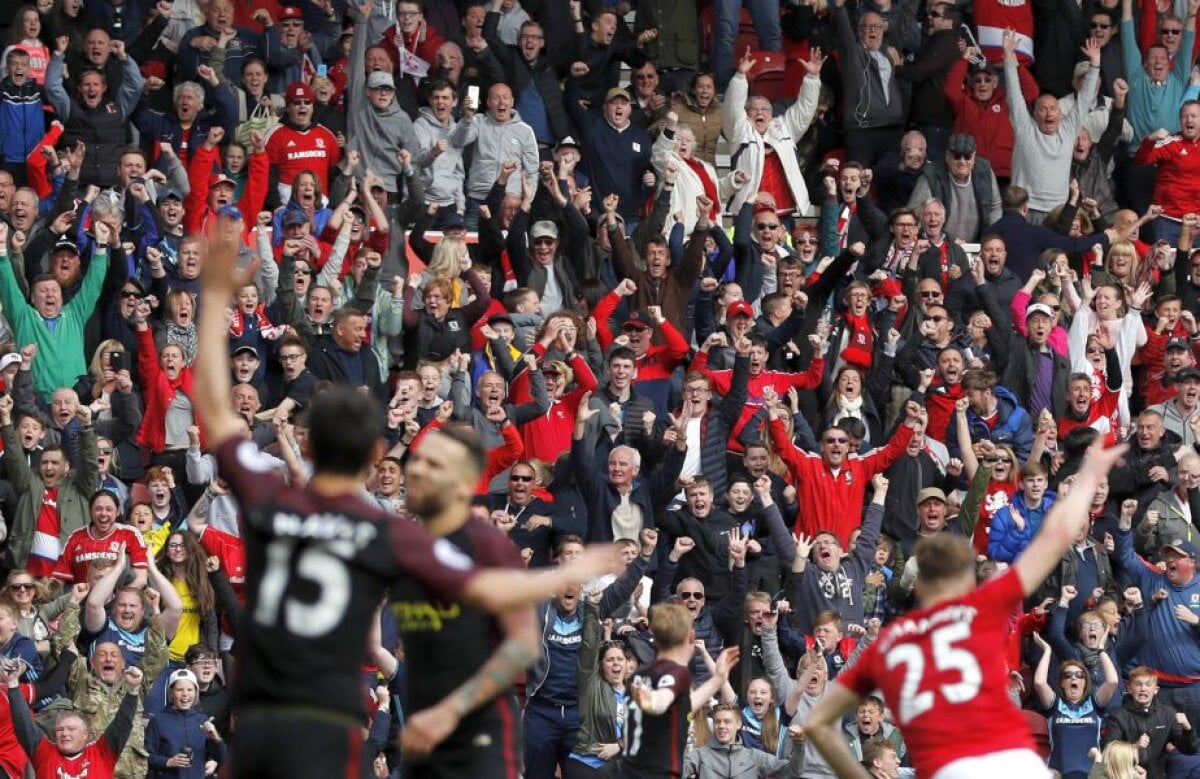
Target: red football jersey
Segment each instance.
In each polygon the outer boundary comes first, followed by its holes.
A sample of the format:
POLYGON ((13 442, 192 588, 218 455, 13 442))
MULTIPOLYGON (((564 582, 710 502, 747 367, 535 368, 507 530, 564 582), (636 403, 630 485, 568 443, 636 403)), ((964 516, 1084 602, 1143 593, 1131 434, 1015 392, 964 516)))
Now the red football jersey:
POLYGON ((99 559, 116 560, 121 544, 125 545, 133 568, 146 569, 148 565, 147 547, 139 531, 132 526, 118 523, 108 535, 102 538, 95 538, 90 526, 78 529, 69 536, 52 575, 56 579, 70 583, 87 581, 88 568, 91 561, 99 559))
POLYGON ((90 779, 113 779, 115 765, 119 756, 112 751, 107 738, 102 737, 96 741, 89 744, 79 753, 72 757, 64 756, 52 742, 44 738, 40 741, 33 761, 37 777, 76 777, 90 779))
POLYGON ((199 530, 198 539, 200 544, 208 554, 219 558, 221 567, 225 572, 231 585, 241 599, 245 580, 245 550, 241 538, 206 525, 199 530))
POLYGON ((929 777, 953 761, 1013 749, 1035 749, 1028 725, 1008 696, 1008 676, 1004 653, 1012 610, 1024 600, 1020 582, 1014 569, 961 598, 911 612, 890 623, 854 666, 841 672, 836 681, 862 697, 880 689, 906 741, 918 776, 929 777))
POLYGON ((290 186, 296 175, 305 170, 311 170, 320 181, 322 192, 329 193, 329 169, 341 160, 341 150, 334 135, 322 125, 314 124, 305 130, 299 130, 280 123, 271 130, 266 140, 266 150, 270 163, 277 171, 279 183, 290 186))

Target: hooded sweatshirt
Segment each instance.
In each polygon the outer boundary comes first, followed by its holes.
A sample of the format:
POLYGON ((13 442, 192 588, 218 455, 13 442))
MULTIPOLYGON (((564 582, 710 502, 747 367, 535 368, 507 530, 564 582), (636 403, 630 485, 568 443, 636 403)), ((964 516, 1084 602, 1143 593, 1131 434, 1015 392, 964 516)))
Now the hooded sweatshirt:
MULTIPOLYGON (((507 160, 516 160, 521 171, 530 172, 537 171, 539 166, 538 148, 533 129, 521 120, 515 108, 507 122, 497 122, 487 113, 477 114, 461 123, 467 126, 467 134, 463 144, 475 143, 474 155, 467 183, 467 194, 478 200, 485 199, 497 179, 501 163, 507 160)), ((521 176, 515 175, 508 178, 507 194, 521 194, 521 176)))
POLYGON ((462 154, 467 134, 466 126, 451 119, 448 125, 443 125, 435 116, 431 108, 423 107, 414 127, 415 142, 413 164, 418 170, 424 183, 427 202, 443 206, 461 205, 465 172, 462 154), (434 147, 441 139, 446 139, 449 144, 446 150, 435 156, 433 152, 434 147))

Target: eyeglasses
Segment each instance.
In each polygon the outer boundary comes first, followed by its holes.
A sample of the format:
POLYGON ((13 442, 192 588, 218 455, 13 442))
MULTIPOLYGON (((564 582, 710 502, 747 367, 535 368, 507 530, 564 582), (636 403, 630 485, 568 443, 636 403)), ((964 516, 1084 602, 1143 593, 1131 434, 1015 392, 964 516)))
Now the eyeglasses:
MULTIPOLYGON (((815 245, 819 242, 813 237, 809 236, 805 236, 794 239, 797 245, 815 245)), ((800 275, 798 272, 792 275, 800 275)))
POLYGON ((280 354, 279 358, 281 362, 288 362, 300 359, 305 355, 302 353, 294 353, 292 354, 280 354))
POLYGON ((544 35, 528 34, 522 34, 520 37, 521 40, 544 40, 544 35))
POLYGON ((169 543, 166 545, 167 549, 180 550, 185 548, 185 544, 178 542, 173 543, 169 543))
POLYGON ((860 30, 869 32, 874 31, 880 31, 884 29, 884 25, 880 23, 876 24, 860 24, 859 27, 860 30))
MULTIPOLYGON (((950 154, 953 159, 960 161, 970 160, 974 155, 973 153, 969 153, 951 152, 950 154)), ((982 80, 976 83, 984 83, 982 80)))
POLYGON ((1091 29, 1099 29, 1104 30, 1109 29, 1115 25, 1108 23, 1101 23, 1093 22, 1089 25, 1091 29))
POLYGON ((218 661, 214 658, 197 658, 190 662, 189 665, 197 667, 215 667, 218 661))
POLYGON ((847 444, 849 441, 848 437, 827 437, 823 439, 823 443, 830 444, 847 444))
POLYGON ((683 591, 678 593, 679 598, 686 600, 705 600, 705 593, 696 591, 683 591))
POLYGON ((756 223, 755 225, 756 229, 763 230, 771 230, 778 229, 781 225, 778 223, 756 223))
POLYGON ((919 293, 921 298, 926 299, 941 297, 942 293, 940 290, 924 290, 919 293))
POLYGON ((1066 679, 1081 679, 1086 678, 1084 672, 1077 670, 1071 670, 1061 672, 1061 678, 1066 679))
POLYGON ((533 481, 533 476, 529 475, 523 475, 511 474, 509 478, 511 481, 524 483, 533 481))
POLYGON ((1013 460, 1009 457, 1005 456, 997 456, 994 460, 998 463, 1011 464, 1013 460))
POLYGON ((34 583, 30 582, 23 582, 21 583, 11 583, 9 586, 10 589, 15 590, 33 590, 37 587, 34 583))
POLYGON ((141 299, 142 295, 140 292, 131 290, 122 290, 120 294, 122 299, 141 299))
POLYGON ((916 228, 918 225, 914 222, 897 222, 892 226, 899 228, 916 228))
POLYGON ((312 106, 312 100, 300 99, 290 101, 290 104, 294 105, 307 106, 312 106))
POLYGON ((936 315, 934 316, 927 317, 927 320, 936 323, 940 323, 949 319, 945 316, 936 315))

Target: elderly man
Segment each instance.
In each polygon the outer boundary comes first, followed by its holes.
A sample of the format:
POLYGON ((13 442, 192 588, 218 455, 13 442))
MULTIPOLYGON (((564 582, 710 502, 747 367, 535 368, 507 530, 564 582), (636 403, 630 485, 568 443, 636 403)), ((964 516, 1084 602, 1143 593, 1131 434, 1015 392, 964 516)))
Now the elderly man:
POLYGON ((177 60, 175 64, 177 81, 196 80, 200 66, 209 65, 219 69, 225 83, 240 84, 244 64, 251 59, 266 59, 265 43, 260 36, 251 30, 235 27, 235 10, 233 0, 212 0, 204 14, 205 23, 187 31, 180 41, 177 60))
POLYGON ((1015 32, 1007 31, 1004 36, 1005 72, 1008 85, 1008 105, 1016 139, 1013 161, 1013 184, 1024 188, 1030 195, 1029 221, 1040 226, 1047 212, 1067 200, 1073 147, 1087 107, 1094 103, 1099 86, 1100 48, 1093 39, 1086 42, 1083 49, 1091 66, 1072 110, 1066 117, 1059 108, 1057 98, 1049 94, 1040 95, 1034 103, 1033 119, 1026 113, 1017 68, 1016 50, 1018 42, 1015 32))
POLYGON ((212 67, 200 65, 197 77, 207 84, 213 105, 213 110, 204 110, 206 89, 195 81, 186 81, 176 84, 173 93, 174 114, 167 114, 142 107, 133 116, 133 121, 145 140, 169 143, 182 163, 186 166, 194 149, 201 144, 212 126, 221 126, 231 138, 237 127, 238 112, 236 98, 227 83, 220 81, 212 67))
POLYGON ((898 79, 902 55, 893 47, 885 45, 884 37, 889 26, 880 13, 868 9, 858 17, 858 34, 856 38, 843 0, 834 0, 835 7, 833 11, 838 47, 841 53, 845 95, 858 97, 843 100, 843 120, 846 131, 846 159, 859 161, 869 167, 887 150, 896 147, 905 118, 906 110, 898 79))
POLYGON ((975 137, 957 133, 950 136, 943 159, 933 160, 924 168, 908 202, 908 208, 919 208, 932 197, 940 200, 945 210, 945 232, 968 243, 977 240, 983 229, 997 221, 1001 215, 1001 198, 996 177, 989 162, 978 155, 975 137))
POLYGON ((724 133, 731 143, 731 152, 737 169, 748 175, 748 182, 734 193, 727 210, 736 214, 747 200, 755 198, 757 192, 768 192, 773 196, 778 216, 804 215, 812 205, 796 153, 796 143, 806 132, 813 119, 821 87, 820 71, 825 59, 816 49, 810 59, 804 62, 805 74, 795 101, 780 117, 774 118, 771 101, 759 95, 749 96, 748 74, 757 61, 747 56, 740 61, 736 73, 729 83, 724 114, 724 133))
POLYGON ((64 135, 81 140, 87 147, 79 185, 93 184, 103 187, 113 185, 117 179, 117 166, 120 150, 126 144, 127 124, 135 109, 144 84, 138 65, 126 52, 124 42, 112 41, 112 51, 121 66, 121 79, 114 96, 110 96, 108 79, 102 70, 86 69, 76 74, 77 84, 75 96, 67 94, 64 76, 64 56, 69 44, 69 37, 62 36, 57 39, 54 52, 47 68, 45 90, 47 99, 65 125, 64 135))
POLYGON ((874 179, 879 195, 879 207, 886 213, 891 213, 894 209, 903 207, 912 200, 912 193, 927 165, 928 144, 925 136, 921 131, 913 130, 902 135, 898 156, 889 153, 876 169, 874 179))

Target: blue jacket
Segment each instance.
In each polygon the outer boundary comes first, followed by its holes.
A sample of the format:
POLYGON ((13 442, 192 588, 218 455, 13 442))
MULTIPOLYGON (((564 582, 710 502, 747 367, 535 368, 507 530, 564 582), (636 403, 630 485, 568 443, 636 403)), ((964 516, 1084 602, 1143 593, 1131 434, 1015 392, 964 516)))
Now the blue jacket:
POLYGON ((200 726, 210 717, 196 707, 184 712, 172 707, 164 710, 151 719, 145 730, 144 744, 148 756, 149 776, 158 779, 204 779, 204 762, 211 759, 221 763, 225 756, 225 744, 207 739, 200 726), (166 767, 166 760, 179 753, 184 747, 190 747, 193 751, 191 767, 186 769, 166 767))
MULTIPOLYGON (((972 442, 984 440, 989 440, 997 444, 1007 443, 1013 447, 1023 463, 1028 458, 1033 444, 1032 420, 1026 409, 1020 406, 1015 396, 1006 387, 996 386, 993 393, 997 399, 998 420, 995 426, 990 428, 984 420, 972 409, 968 409, 967 416, 972 442)), ((958 440, 957 425, 951 424, 947 430, 946 445, 952 457, 960 457, 962 444, 958 440)))
MULTIPOLYGON (((609 437, 602 433, 597 444, 590 436, 580 441, 572 441, 569 461, 580 492, 587 504, 588 512, 588 531, 586 540, 590 543, 614 542, 611 519, 612 513, 620 502, 620 496, 608 480, 607 461, 613 447, 609 437)), ((629 501, 641 508, 643 527, 653 529, 658 515, 668 504, 677 491, 676 483, 685 460, 685 453, 671 445, 667 454, 653 473, 636 477, 633 482, 629 501)), ((643 470, 648 465, 643 461, 643 470)))
POLYGON ((1039 508, 1031 510, 1027 507, 1021 492, 1015 494, 1009 504, 1003 507, 993 516, 988 545, 989 557, 1001 562, 1012 563, 1029 544, 1040 528, 1045 515, 1055 500, 1055 494, 1048 491, 1044 495, 1039 508), (1018 529, 1012 515, 1015 510, 1024 520, 1024 528, 1018 529))
POLYGON ((5 163, 23 163, 45 133, 46 124, 43 91, 40 85, 30 80, 19 86, 6 76, 0 83, 0 148, 5 163))
POLYGON ((1168 598, 1147 613, 1148 623, 1145 627, 1145 635, 1152 638, 1141 644, 1133 655, 1137 663, 1154 669, 1159 675, 1159 683, 1163 686, 1172 686, 1200 680, 1200 625, 1189 625, 1175 617, 1174 609, 1181 604, 1195 613, 1200 613, 1200 575, 1184 585, 1172 585, 1163 573, 1152 567, 1135 553, 1131 530, 1118 530, 1115 535, 1116 545, 1116 560, 1121 570, 1123 580, 1130 580, 1142 591, 1144 602, 1151 603, 1151 596, 1161 588, 1167 592, 1168 598))

